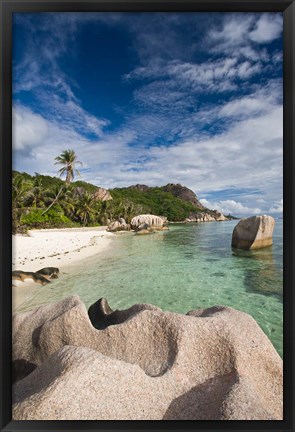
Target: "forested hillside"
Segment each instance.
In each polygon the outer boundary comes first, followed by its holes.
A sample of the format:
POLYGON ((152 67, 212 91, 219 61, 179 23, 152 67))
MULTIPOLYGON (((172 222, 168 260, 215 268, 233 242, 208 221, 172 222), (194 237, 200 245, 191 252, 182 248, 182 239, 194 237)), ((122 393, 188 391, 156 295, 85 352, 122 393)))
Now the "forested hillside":
MULTIPOLYGON (((41 175, 37 173, 33 176, 26 173, 21 173, 14 171, 12 178, 12 200, 13 204, 12 213, 14 232, 24 231, 30 228, 71 227, 104 225, 117 218, 122 217, 128 222, 135 216, 144 213, 166 216, 169 221, 182 221, 192 213, 204 211, 204 207, 198 207, 191 202, 183 199, 166 190, 168 185, 163 187, 134 186, 123 188, 117 188, 108 191, 83 181, 77 181, 68 183, 59 178, 41 175)), ((181 185, 176 185, 178 192, 181 185)), ((187 192, 187 188, 182 188, 187 192)))

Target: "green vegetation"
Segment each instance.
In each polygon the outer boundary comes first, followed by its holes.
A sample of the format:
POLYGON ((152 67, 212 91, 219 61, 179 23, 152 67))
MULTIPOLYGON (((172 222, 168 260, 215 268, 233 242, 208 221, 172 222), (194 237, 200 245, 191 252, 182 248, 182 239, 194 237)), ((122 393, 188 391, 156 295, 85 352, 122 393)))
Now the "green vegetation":
POLYGON ((76 187, 81 187, 87 192, 91 194, 95 193, 97 191, 98 187, 86 182, 80 180, 78 181, 73 182, 75 183, 71 183, 76 187))
POLYGON ((185 219, 191 213, 195 213, 198 211, 202 211, 189 202, 188 202, 176 197, 169 192, 165 192, 162 187, 152 187, 147 190, 142 190, 130 188, 113 189, 110 192, 115 201, 124 201, 128 200, 141 209, 140 213, 149 213, 157 215, 166 216, 171 221, 180 221, 185 219))
POLYGON ((24 232, 31 228, 71 227, 80 226, 97 226, 101 224, 106 224, 121 217, 129 223, 134 216, 145 213, 165 216, 171 221, 182 221, 192 213, 204 210, 198 208, 191 203, 175 196, 160 187, 144 187, 117 188, 110 191, 112 199, 105 201, 100 201, 94 194, 100 188, 96 186, 80 180, 73 183, 74 174, 81 175, 75 166, 82 163, 78 160, 74 151, 67 149, 55 158, 57 164, 64 165, 58 172, 60 176, 66 175, 65 181, 55 177, 45 176, 37 173, 33 176, 26 173, 13 172, 12 181, 12 218, 13 232, 24 232))
POLYGON ((12 179, 13 227, 13 232, 22 232, 32 228, 95 226, 108 224, 112 220, 122 217, 129 223, 134 216, 145 213, 165 216, 171 221, 182 221, 191 214, 202 210, 197 208, 192 204, 179 198, 174 197, 170 192, 166 192, 160 187, 155 187, 142 190, 131 188, 117 188, 109 191, 113 199, 108 201, 99 201, 92 196, 98 189, 98 187, 80 180, 69 184, 56 177, 45 176, 37 173, 33 176, 26 173, 21 173, 14 171, 12 179))
POLYGON ((99 225, 101 218, 101 203, 97 201, 95 202, 89 194, 88 190, 94 191, 98 188, 84 182, 74 182, 69 184, 55 177, 46 176, 36 173, 34 177, 26 173, 21 173, 14 171, 12 174, 12 218, 13 232, 23 232, 31 228, 77 227, 91 224, 99 225), (76 194, 79 189, 80 195, 76 194))
POLYGON ((57 205, 57 206, 53 207, 46 213, 41 209, 31 209, 26 213, 22 214, 20 220, 21 224, 30 226, 31 227, 49 227, 58 225, 59 226, 67 226, 71 223, 70 219, 65 216, 61 207, 57 205))

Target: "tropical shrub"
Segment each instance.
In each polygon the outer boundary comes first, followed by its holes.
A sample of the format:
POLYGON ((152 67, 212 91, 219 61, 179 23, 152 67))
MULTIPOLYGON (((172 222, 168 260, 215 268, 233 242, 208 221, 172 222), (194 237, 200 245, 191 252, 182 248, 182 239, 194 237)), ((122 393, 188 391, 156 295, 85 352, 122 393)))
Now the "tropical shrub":
POLYGON ((44 209, 33 209, 27 214, 21 215, 21 224, 31 227, 50 226, 58 227, 58 226, 70 224, 71 220, 64 215, 60 206, 56 206, 49 209, 44 215, 44 209))

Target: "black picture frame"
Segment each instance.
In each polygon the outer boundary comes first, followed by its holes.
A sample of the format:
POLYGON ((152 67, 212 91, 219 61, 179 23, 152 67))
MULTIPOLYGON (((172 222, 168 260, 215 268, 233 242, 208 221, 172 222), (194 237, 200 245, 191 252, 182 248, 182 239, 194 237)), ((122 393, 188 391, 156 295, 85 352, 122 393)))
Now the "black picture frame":
POLYGON ((17 431, 100 430, 137 430, 141 429, 152 430, 185 430, 268 431, 275 430, 288 432, 295 430, 294 415, 294 312, 294 247, 295 243, 294 228, 294 178, 295 174, 294 153, 295 139, 294 130, 295 118, 294 114, 295 106, 295 9, 294 0, 250 0, 246 1, 232 0, 202 0, 186 0, 182 1, 156 0, 145 1, 139 0, 120 0, 60 1, 56 0, 44 1, 37 0, 27 1, 0 0, 1 56, 1 151, 0 155, 1 167, 1 229, 0 233, 1 255, 0 289, 1 325, 1 402, 0 413, 1 431, 17 431), (115 11, 120 12, 129 11, 172 11, 243 12, 283 12, 284 24, 284 92, 283 137, 284 182, 284 308, 284 419, 280 421, 153 421, 146 422, 138 421, 11 421, 11 311, 12 307, 11 284, 11 257, 12 253, 11 236, 12 229, 11 219, 12 116, 12 13, 17 12, 83 12, 85 11, 115 11))

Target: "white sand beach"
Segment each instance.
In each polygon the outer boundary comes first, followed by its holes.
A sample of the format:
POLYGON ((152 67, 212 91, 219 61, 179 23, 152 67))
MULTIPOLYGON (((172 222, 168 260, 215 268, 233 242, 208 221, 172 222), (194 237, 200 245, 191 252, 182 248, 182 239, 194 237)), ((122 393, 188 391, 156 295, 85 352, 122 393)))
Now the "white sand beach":
POLYGON ((114 234, 106 231, 106 227, 99 227, 95 228, 82 228, 50 229, 30 230, 27 235, 13 235, 13 241, 12 266, 13 270, 20 270, 34 272, 44 267, 55 267, 62 268, 81 261, 104 250, 109 245, 114 234))
MULTIPOLYGON (((67 270, 72 266, 76 265, 85 259, 96 254, 104 251, 110 244, 114 235, 106 230, 106 227, 89 228, 44 229, 28 231, 28 235, 12 235, 12 270, 19 270, 31 272, 35 272, 44 267, 57 267, 62 271, 66 266, 67 270)), ((13 310, 29 298, 35 290, 40 288, 40 285, 33 282, 29 278, 25 282, 13 280, 13 310)))

